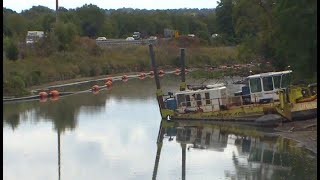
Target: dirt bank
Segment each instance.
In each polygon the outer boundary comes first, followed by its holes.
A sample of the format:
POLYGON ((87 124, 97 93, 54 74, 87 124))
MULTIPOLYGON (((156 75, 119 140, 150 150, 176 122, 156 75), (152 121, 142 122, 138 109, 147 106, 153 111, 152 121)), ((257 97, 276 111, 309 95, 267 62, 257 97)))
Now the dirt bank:
POLYGON ((294 140, 298 142, 298 146, 303 147, 317 154, 317 118, 313 119, 312 119, 304 121, 299 121, 284 123, 280 126, 274 129, 278 131, 280 131, 275 133, 274 134, 282 136, 282 137, 294 140))

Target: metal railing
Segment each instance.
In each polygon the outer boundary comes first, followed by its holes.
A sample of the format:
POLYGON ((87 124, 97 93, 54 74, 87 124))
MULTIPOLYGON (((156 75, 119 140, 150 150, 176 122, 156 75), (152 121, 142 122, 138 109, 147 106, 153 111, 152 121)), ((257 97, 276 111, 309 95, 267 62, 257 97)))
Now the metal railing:
POLYGON ((230 96, 219 98, 206 98, 196 99, 188 101, 186 100, 187 101, 178 102, 180 103, 176 105, 179 107, 193 107, 195 108, 200 106, 203 107, 207 107, 209 106, 213 108, 211 109, 216 109, 213 107, 219 107, 219 109, 224 106, 226 108, 228 108, 234 106, 257 106, 263 104, 270 104, 271 107, 276 101, 273 100, 269 102, 271 103, 262 103, 257 100, 257 98, 254 98, 254 101, 251 101, 251 96, 249 95, 240 95, 238 96, 230 96), (196 103, 196 106, 192 105, 192 103, 196 103), (244 101, 244 99, 248 99, 248 101, 244 101), (200 101, 201 103, 201 104, 199 103, 200 101))
POLYGON ((148 39, 134 40, 117 39, 109 39, 105 40, 100 40, 96 41, 96 44, 99 46, 103 46, 120 45, 142 45, 155 44, 159 41, 155 40, 148 39))

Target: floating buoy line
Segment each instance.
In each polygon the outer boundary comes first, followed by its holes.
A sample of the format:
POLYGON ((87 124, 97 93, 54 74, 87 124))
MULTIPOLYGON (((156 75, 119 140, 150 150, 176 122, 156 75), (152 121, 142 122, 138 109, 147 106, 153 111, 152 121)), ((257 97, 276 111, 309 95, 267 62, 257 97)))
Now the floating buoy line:
MULTIPOLYGON (((92 92, 93 94, 97 94, 102 90, 109 90, 112 88, 114 80, 115 81, 119 81, 126 82, 130 79, 138 78, 138 79, 142 80, 146 78, 147 76, 151 78, 154 78, 154 71, 152 70, 147 73, 141 72, 139 74, 131 75, 114 76, 114 77, 110 76, 103 78, 94 80, 90 80, 78 82, 64 84, 60 85, 50 86, 44 89, 48 89, 46 90, 42 89, 38 89, 31 91, 34 92, 39 92, 38 95, 35 95, 24 97, 15 98, 3 99, 4 104, 5 103, 11 102, 30 101, 39 100, 39 102, 47 102, 49 98, 51 102, 52 101, 57 101, 61 97, 77 94, 81 93, 85 93, 92 92), (69 86, 76 85, 93 82, 101 82, 99 81, 104 81, 104 85, 100 86, 97 84, 93 85, 90 89, 82 91, 68 92, 59 92, 56 88, 64 87, 69 86)), ((158 72, 159 77, 163 77, 166 74, 171 74, 180 75, 181 71, 181 70, 177 68, 173 71, 165 71, 160 69, 158 72)), ((185 69, 185 72, 189 72, 189 70, 185 69)))

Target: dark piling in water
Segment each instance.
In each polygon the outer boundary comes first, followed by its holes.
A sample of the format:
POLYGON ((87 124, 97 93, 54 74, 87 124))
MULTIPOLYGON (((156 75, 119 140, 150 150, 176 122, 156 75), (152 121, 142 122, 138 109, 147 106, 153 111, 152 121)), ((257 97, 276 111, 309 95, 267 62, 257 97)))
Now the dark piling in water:
POLYGON ((164 104, 162 96, 163 96, 162 90, 161 90, 159 77, 156 65, 155 58, 155 57, 152 44, 149 45, 149 49, 151 60, 152 68, 154 72, 154 74, 157 90, 156 94, 157 96, 158 103, 160 107, 160 109, 163 109, 164 108, 164 104))
POLYGON ((180 50, 181 55, 180 53, 180 57, 181 71, 181 78, 180 91, 184 91, 186 88, 185 73, 185 50, 186 49, 182 48, 180 50))

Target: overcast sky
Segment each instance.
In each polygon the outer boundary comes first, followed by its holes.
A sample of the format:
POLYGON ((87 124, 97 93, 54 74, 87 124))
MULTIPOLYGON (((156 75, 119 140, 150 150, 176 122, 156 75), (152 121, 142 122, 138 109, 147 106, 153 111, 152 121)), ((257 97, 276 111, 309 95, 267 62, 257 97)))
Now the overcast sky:
MULTIPOLYGON (((217 0, 89 0, 59 0, 59 6, 61 6, 68 9, 72 8, 73 9, 83 6, 85 4, 92 4, 96 5, 101 8, 106 9, 116 9, 125 7, 126 8, 150 9, 168 9, 191 8, 215 8, 217 5, 217 0)), ((33 6, 37 6, 39 5, 47 7, 55 10, 55 0, 3 0, 3 7, 11 9, 19 13, 23 10, 29 9, 33 6)))

